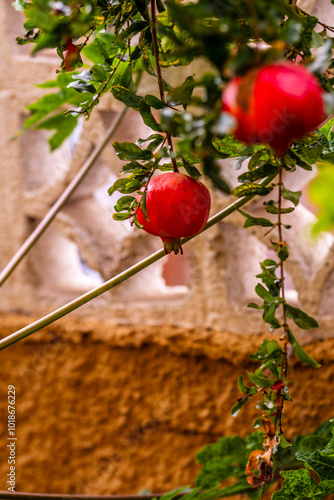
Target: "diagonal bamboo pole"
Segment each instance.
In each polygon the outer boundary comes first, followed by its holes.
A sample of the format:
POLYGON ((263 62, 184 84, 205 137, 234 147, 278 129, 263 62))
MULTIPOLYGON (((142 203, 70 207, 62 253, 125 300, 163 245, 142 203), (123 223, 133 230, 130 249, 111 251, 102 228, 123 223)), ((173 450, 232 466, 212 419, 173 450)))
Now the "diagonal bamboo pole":
MULTIPOLYGON (((123 272, 107 281, 103 284, 72 301, 53 312, 27 326, 0 340, 0 350, 4 349, 59 319, 88 302, 120 284, 150 265, 165 256, 164 250, 161 249, 123 272)), ((256 195, 245 196, 236 201, 209 219, 209 220, 202 232, 203 232, 222 220, 252 199, 256 195)), ((259 184, 263 186, 267 185, 275 178, 276 174, 268 177, 259 184)), ((181 239, 181 244, 183 244, 197 236, 186 238, 181 239)))
POLYGON ((47 214, 32 233, 27 239, 14 256, 0 274, 0 288, 42 235, 72 194, 94 164, 117 129, 123 120, 129 108, 125 107, 114 123, 110 126, 101 142, 93 151, 82 166, 70 183, 47 214))

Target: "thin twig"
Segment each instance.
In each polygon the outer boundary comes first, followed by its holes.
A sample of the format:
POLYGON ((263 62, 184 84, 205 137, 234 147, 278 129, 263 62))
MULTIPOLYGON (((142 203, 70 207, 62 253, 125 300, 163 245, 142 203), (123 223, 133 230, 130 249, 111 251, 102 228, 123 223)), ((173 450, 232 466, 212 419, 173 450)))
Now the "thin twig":
POLYGON ((87 44, 91 36, 95 31, 97 28, 98 27, 94 27, 89 34, 85 36, 86 39, 80 47, 80 51, 82 51, 82 50, 87 44))

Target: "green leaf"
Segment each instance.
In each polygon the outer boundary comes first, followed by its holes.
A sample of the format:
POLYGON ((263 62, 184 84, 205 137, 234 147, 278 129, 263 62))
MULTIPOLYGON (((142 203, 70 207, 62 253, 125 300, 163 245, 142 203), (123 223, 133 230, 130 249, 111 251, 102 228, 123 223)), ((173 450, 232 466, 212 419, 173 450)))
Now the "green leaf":
POLYGON ((124 196, 120 198, 114 208, 116 212, 120 212, 125 210, 129 210, 133 207, 136 202, 136 201, 135 197, 131 196, 124 196))
POLYGON ((256 293, 264 300, 270 303, 274 300, 275 300, 275 297, 272 296, 271 293, 266 290, 261 284, 257 284, 255 288, 256 293))
POLYGON ((190 176, 195 179, 200 179, 202 176, 198 169, 192 165, 183 157, 181 157, 183 166, 188 174, 190 176))
POLYGON ((153 130, 157 132, 161 132, 162 130, 160 126, 152 114, 150 106, 146 103, 144 99, 142 99, 139 103, 139 110, 140 114, 142 117, 145 124, 153 130))
POLYGON ((290 329, 288 331, 288 338, 291 345, 292 346, 295 353, 298 358, 299 359, 306 364, 314 368, 320 368, 321 365, 316 362, 313 358, 308 355, 300 345, 296 339, 293 335, 290 329))
POLYGON ((195 86, 195 82, 194 77, 190 76, 185 80, 182 85, 170 91, 167 96, 167 101, 170 105, 175 106, 182 105, 185 110, 191 102, 191 97, 195 86))
POLYGON ((244 228, 252 227, 253 226, 272 227, 275 225, 270 221, 268 219, 262 218, 248 217, 244 224, 244 228))
POLYGON ((239 213, 241 213, 246 219, 245 223, 244 224, 244 228, 246 228, 257 225, 264 227, 273 227, 274 225, 272 222, 267 219, 263 218, 256 218, 248 214, 240 209, 238 209, 239 213))
POLYGON ((115 99, 116 99, 122 102, 128 107, 130 107, 135 110, 139 110, 139 103, 144 99, 140 96, 137 96, 135 93, 128 89, 120 85, 115 85, 111 87, 111 91, 115 99))
POLYGON ((153 157, 152 152, 146 149, 142 150, 140 147, 135 144, 128 142, 121 143, 117 142, 113 142, 113 146, 118 157, 122 160, 149 160, 153 157))
POLYGON ((283 242, 280 246, 278 253, 278 258, 284 261, 289 257, 289 254, 287 246, 285 242, 283 242))
POLYGON ((270 164, 266 164, 260 167, 259 167, 254 170, 246 172, 238 177, 238 181, 243 183, 248 182, 254 182, 254 181, 268 177, 268 176, 279 172, 279 168, 270 164))
POLYGON ((139 223, 138 219, 136 214, 135 213, 133 220, 133 222, 136 226, 137 227, 140 229, 143 229, 144 226, 139 223))
POLYGON ((281 475, 284 479, 282 489, 274 493, 272 497, 273 500, 297 500, 322 498, 321 494, 322 490, 321 486, 311 477, 308 470, 302 469, 303 470, 286 471, 282 471, 281 475))
POLYGON ((297 452, 296 457, 299 460, 304 462, 306 467, 313 470, 317 473, 321 480, 333 480, 334 476, 334 454, 317 450, 312 453, 302 452, 297 452))
POLYGON ((244 384, 242 375, 240 375, 238 379, 238 386, 241 391, 248 395, 251 395, 257 393, 256 388, 252 387, 246 387, 244 384))
POLYGON ((96 92, 96 88, 92 84, 84 82, 85 81, 75 81, 70 83, 69 83, 67 87, 75 89, 77 92, 82 93, 88 93, 95 94, 96 92))
POLYGON ((122 179, 118 179, 108 190, 109 195, 112 195, 117 189, 120 193, 124 194, 128 194, 137 191, 141 186, 140 182, 135 179, 128 178, 124 178, 122 179))
POLYGON ((302 196, 302 191, 298 191, 294 192, 287 189, 283 186, 282 187, 282 196, 290 201, 296 206, 297 206, 300 200, 301 194, 302 196))
POLYGON ((141 21, 133 20, 133 21, 130 25, 130 26, 123 30, 120 35, 123 40, 125 40, 140 32, 149 27, 149 23, 146 21, 141 21))
POLYGON ((241 157, 245 157, 245 159, 252 153, 252 149, 248 146, 241 142, 236 140, 232 135, 227 135, 222 139, 215 137, 212 140, 212 145, 217 152, 220 153, 220 156, 222 159, 232 157, 230 158, 241 157))
POLYGON ((264 155, 267 155, 267 150, 260 149, 260 150, 256 152, 251 156, 248 166, 249 171, 252 171, 258 166, 262 159, 264 155))
POLYGON ((26 107, 33 115, 25 120, 24 125, 25 130, 38 122, 47 115, 53 111, 61 107, 66 101, 62 95, 58 94, 48 94, 43 97, 38 101, 26 107))
POLYGON ((237 197, 249 196, 256 195, 267 195, 270 191, 271 190, 267 187, 261 186, 257 184, 253 183, 249 183, 244 185, 239 186, 234 189, 233 188, 232 194, 237 197))
POLYGON ((147 94, 144 98, 147 104, 155 109, 159 110, 164 108, 168 105, 153 95, 147 94))
POLYGON ((280 322, 276 319, 275 315, 279 304, 278 303, 274 303, 267 307, 267 305, 264 309, 263 316, 263 320, 267 323, 271 325, 274 329, 280 328, 281 326, 280 322))
POLYGON ((59 147, 63 142, 73 131, 77 125, 78 117, 70 115, 65 116, 64 113, 59 113, 47 119, 39 124, 36 128, 37 129, 57 130, 48 141, 50 145, 52 151, 59 147))
POLYGON ((146 220, 149 222, 149 218, 147 212, 146 200, 147 198, 147 190, 145 190, 142 195, 140 201, 140 208, 146 220))
POLYGON ((279 442, 280 447, 285 448, 287 448, 292 446, 292 444, 288 442, 285 438, 283 434, 280 434, 280 444, 279 442))
POLYGON ((266 388, 271 386, 273 385, 275 381, 274 380, 269 378, 264 375, 257 375, 248 371, 246 372, 251 382, 256 385, 262 388, 266 388))
POLYGON ((236 417, 239 412, 243 406, 244 406, 248 403, 249 399, 248 397, 240 400, 232 407, 231 411, 231 415, 234 417, 236 417))
POLYGON ((334 118, 331 118, 322 128, 321 126, 320 131, 327 139, 329 142, 331 139, 331 135, 334 123, 334 118))
POLYGON ((106 82, 109 76, 109 74, 105 65, 101 64, 94 64, 91 68, 90 72, 94 81, 99 82, 106 82))
POLYGON ((127 212, 129 213, 114 213, 112 217, 113 217, 114 220, 119 221, 123 221, 128 219, 131 218, 132 215, 131 212, 127 212))
POLYGON ((311 329, 319 327, 317 321, 313 318, 309 316, 304 312, 303 311, 288 304, 285 304, 285 312, 287 317, 293 319, 296 324, 302 329, 311 329))

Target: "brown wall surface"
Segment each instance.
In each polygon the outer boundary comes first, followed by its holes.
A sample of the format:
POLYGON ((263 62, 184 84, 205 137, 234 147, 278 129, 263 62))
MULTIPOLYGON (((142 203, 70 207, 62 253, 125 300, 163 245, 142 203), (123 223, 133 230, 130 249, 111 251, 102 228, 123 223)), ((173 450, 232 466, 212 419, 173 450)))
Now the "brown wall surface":
MULTIPOLYGON (((229 412, 240 394, 237 387, 237 375, 255 366, 248 356, 261 345, 262 336, 245 336, 199 328, 189 329, 170 326, 120 326, 72 317, 58 322, 5 350, 0 353, 1 378, 0 391, 0 490, 7 490, 6 476, 8 472, 7 423, 7 387, 12 384, 16 387, 17 437, 17 462, 16 491, 79 494, 114 494, 137 493, 145 488, 155 493, 193 483, 199 469, 194 456, 202 447, 224 435, 236 434, 243 435, 252 431, 252 423, 259 414, 252 401, 234 419, 229 412)), ((286 405, 284 428, 287 437, 291 438, 297 433, 309 433, 333 414, 332 382, 334 378, 334 339, 309 343, 305 349, 323 365, 319 370, 312 369, 291 358, 289 372, 293 402, 286 405)), ((11 315, 1 317, 1 335, 5 336, 30 322, 32 318, 11 315)))

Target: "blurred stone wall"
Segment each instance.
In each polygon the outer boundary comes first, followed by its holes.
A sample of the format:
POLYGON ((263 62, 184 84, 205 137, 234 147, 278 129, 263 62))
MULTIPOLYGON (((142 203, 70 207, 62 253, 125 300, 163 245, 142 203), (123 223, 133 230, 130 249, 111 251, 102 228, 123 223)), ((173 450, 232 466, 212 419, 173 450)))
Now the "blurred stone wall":
MULTIPOLYGON (((8 457, 7 440, 7 386, 14 385, 16 389, 16 458, 16 491, 73 494, 136 494, 145 489, 157 493, 193 484, 200 467, 195 458, 196 453, 209 443, 217 442, 222 435, 244 435, 253 432, 253 423, 260 414, 253 399, 233 418, 230 410, 241 394, 237 386, 237 376, 255 368, 249 357, 261 344, 262 336, 230 334, 226 331, 171 326, 119 325, 69 316, 1 353, 0 416, 0 490, 7 490, 8 457)), ((311 432, 327 419, 334 417, 331 384, 334 378, 334 339, 328 339, 322 342, 309 342, 306 350, 323 365, 319 370, 308 367, 291 356, 289 363, 289 388, 293 401, 285 403, 283 427, 286 438, 290 440, 297 435, 311 432)), ((5 335, 23 326, 30 318, 9 315, 2 318, 2 330, 5 335)))

